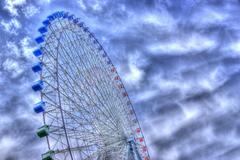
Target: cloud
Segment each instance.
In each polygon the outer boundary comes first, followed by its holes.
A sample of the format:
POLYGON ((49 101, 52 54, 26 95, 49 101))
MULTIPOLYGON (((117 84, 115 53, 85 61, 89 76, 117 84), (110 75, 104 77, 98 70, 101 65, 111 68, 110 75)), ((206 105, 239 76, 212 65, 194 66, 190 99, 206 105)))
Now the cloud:
POLYGON ((15 18, 12 19, 7 21, 3 20, 0 21, 0 22, 1 29, 2 27, 4 31, 8 33, 17 35, 18 33, 18 28, 19 30, 22 26, 20 22, 15 18))
POLYGON ((142 70, 139 68, 141 64, 140 65, 141 61, 142 63, 140 55, 136 53, 137 54, 129 55, 128 60, 128 64, 129 72, 128 72, 124 75, 124 79, 127 84, 128 82, 128 85, 131 85, 138 86, 142 78, 143 78, 144 74, 143 70, 142 70))
POLYGON ((84 0, 79 0, 76 2, 80 5, 81 9, 86 10, 87 7, 86 6, 84 2, 84 0))
POLYGON ((16 61, 12 59, 7 59, 3 62, 2 66, 4 70, 10 73, 11 73, 12 78, 14 78, 21 74, 23 71, 22 67, 21 69, 20 67, 17 61, 16 61))
POLYGON ((177 20, 173 19, 175 18, 171 16, 167 11, 163 10, 159 13, 160 12, 144 13, 142 16, 139 22, 141 23, 141 22, 148 25, 152 25, 163 28, 167 31, 167 30, 171 31, 177 27, 176 24, 177 26, 177 20))
POLYGON ((221 23, 225 24, 228 20, 230 17, 229 13, 228 12, 224 12, 221 10, 226 10, 224 6, 221 8, 207 7, 203 7, 198 10, 198 12, 195 12, 192 17, 190 21, 196 25, 201 25, 199 26, 203 27, 207 25, 210 25, 223 24, 221 23))
POLYGON ((162 54, 160 53, 167 54, 188 54, 189 52, 193 52, 197 53, 204 50, 213 49, 215 46, 216 48, 216 43, 214 39, 212 39, 209 37, 203 36, 199 34, 195 33, 195 34, 188 35, 187 37, 183 37, 175 38, 172 40, 165 42, 161 43, 151 44, 148 48, 148 50, 154 54, 162 54))
POLYGON ((30 41, 31 43, 31 38, 27 36, 23 38, 20 42, 22 52, 24 57, 30 60, 34 58, 32 57, 34 57, 32 53, 34 49, 35 48, 31 45, 30 41))
POLYGON ((15 146, 16 140, 15 140, 11 137, 5 137, 5 138, 0 140, 0 145, 3 149, 2 148, 1 154, 3 157, 1 158, 6 159, 7 159, 7 157, 8 153, 9 153, 11 152, 13 147, 15 146))
POLYGON ((20 56, 20 52, 18 46, 13 42, 9 41, 6 43, 7 49, 9 52, 9 54, 14 56, 19 57, 20 56))
POLYGON ((236 41, 231 43, 229 46, 228 51, 235 53, 235 56, 239 56, 240 52, 240 40, 236 40, 236 41))
POLYGON ((22 9, 22 11, 25 16, 25 17, 30 18, 38 13, 39 13, 39 8, 38 8, 34 5, 31 4, 26 6, 22 9))
POLYGON ((4 1, 5 3, 4 9, 8 10, 11 14, 11 15, 16 16, 18 16, 18 11, 17 7, 18 7, 25 4, 26 2, 26 0, 6 0, 4 1))

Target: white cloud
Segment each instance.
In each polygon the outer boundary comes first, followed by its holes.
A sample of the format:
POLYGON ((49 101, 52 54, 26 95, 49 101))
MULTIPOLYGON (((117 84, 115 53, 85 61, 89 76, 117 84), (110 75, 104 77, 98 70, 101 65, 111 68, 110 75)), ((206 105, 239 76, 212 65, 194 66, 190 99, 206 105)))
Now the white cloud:
POLYGON ((32 52, 34 48, 30 46, 30 41, 32 40, 28 37, 24 37, 20 42, 22 51, 23 52, 23 56, 28 59, 30 59, 34 57, 32 53, 32 52))
POLYGON ((25 17, 29 18, 33 16, 38 13, 39 13, 39 8, 38 8, 35 6, 31 4, 29 5, 24 8, 23 7, 23 12, 25 16, 25 17))
POLYGON ((103 6, 102 5, 101 1, 100 4, 98 1, 94 1, 96 2, 92 5, 92 9, 96 11, 101 11, 103 6))
POLYGON ((43 7, 44 5, 48 5, 54 0, 39 0, 41 1, 36 1, 39 6, 43 7))
MULTIPOLYGON (((108 18, 102 19, 99 20, 101 21, 96 21, 99 19, 86 19, 86 22, 92 26, 90 27, 96 29, 94 30, 99 30, 103 31, 108 35, 110 35, 114 37, 118 37, 125 34, 129 34, 129 32, 135 33, 140 32, 146 32, 142 30, 142 25, 158 27, 159 30, 163 30, 164 32, 169 31, 174 31, 177 26, 177 22, 168 12, 163 10, 159 13, 160 12, 141 12, 135 13, 131 10, 127 10, 125 5, 118 5, 117 9, 115 10, 125 15, 123 19, 118 17, 113 21, 112 16, 108 18)), ((88 3, 92 8, 93 9, 98 10, 102 10, 103 7, 109 3, 100 3, 97 1, 93 1, 93 3, 88 2, 88 3)), ((85 8, 87 4, 86 5, 86 1, 80 0, 79 1, 79 2, 82 6, 81 7, 85 8)))
POLYGON ((197 12, 196 13, 192 18, 191 20, 194 24, 203 26, 211 24, 221 23, 225 21, 229 18, 229 14, 228 13, 223 11, 224 10, 219 10, 212 8, 203 8, 201 11, 197 12))
POLYGON ((225 112, 227 112, 232 111, 230 112, 238 111, 239 109, 239 104, 238 106, 239 100, 239 96, 237 95, 231 95, 230 96, 229 91, 225 91, 225 92, 215 94, 213 97, 214 98, 215 106, 217 106, 216 109, 217 110, 225 112))
POLYGON ((52 2, 52 0, 41 0, 44 2, 48 3, 52 2))
POLYGON ((8 41, 7 43, 6 43, 9 54, 11 54, 17 57, 21 56, 20 55, 20 52, 18 46, 13 42, 8 41))
POLYGON ((150 78, 151 84, 156 88, 154 89, 159 89, 163 92, 171 92, 173 90, 181 87, 181 89, 186 89, 189 87, 184 85, 186 84, 180 82, 183 79, 179 79, 175 78, 175 79, 164 78, 163 72, 162 74, 159 70, 158 74, 150 78))
MULTIPOLYGON (((203 92, 212 91, 221 85, 227 80, 226 73, 224 69, 220 67, 215 67, 215 68, 204 70, 205 69, 201 69, 203 70, 195 69, 194 75, 193 73, 191 77, 186 77, 180 73, 184 73, 186 71, 179 71, 179 73, 174 76, 168 77, 163 71, 159 70, 157 74, 151 77, 149 77, 152 84, 148 87, 154 88, 153 89, 146 91, 141 92, 137 97, 136 99, 140 101, 142 100, 149 99, 157 95, 159 96, 168 94, 172 92, 173 91, 180 91, 181 97, 184 98, 190 95, 194 95, 203 92)), ((189 117, 192 117, 191 114, 195 114, 194 111, 189 111, 192 113, 189 113, 189 117)), ((191 69, 194 70, 194 68, 191 69)))
POLYGON ((151 13, 143 14, 141 19, 140 17, 139 20, 142 20, 140 21, 146 24, 150 24, 155 25, 159 27, 163 28, 167 30, 173 30, 176 26, 176 20, 174 20, 172 16, 168 13, 164 11, 159 12, 161 13, 151 13))
POLYGON ((165 160, 177 160, 179 157, 179 149, 175 148, 177 147, 173 147, 171 148, 165 152, 164 156, 165 160))
POLYGON ((237 55, 240 55, 240 40, 239 40, 237 41, 236 41, 229 45, 230 46, 226 49, 231 49, 229 50, 233 52, 237 55))
POLYGON ((3 21, 5 20, 0 21, 0 25, 3 29, 5 31, 12 34, 18 35, 17 30, 21 28, 22 26, 20 22, 15 18, 12 19, 8 21, 3 21))
POLYGON ((157 89, 153 90, 149 90, 143 91, 145 90, 140 91, 135 97, 134 99, 136 102, 140 102, 149 100, 149 99, 154 97, 159 94, 159 90, 155 90, 157 89))
POLYGON ((130 72, 126 75, 125 80, 130 83, 135 83, 135 84, 139 82, 144 74, 145 73, 141 70, 135 65, 130 63, 129 66, 130 72))
POLYGON ((136 65, 140 63, 139 61, 140 57, 139 56, 141 55, 137 54, 133 54, 128 57, 129 58, 128 62, 129 70, 124 77, 124 78, 126 82, 131 84, 132 85, 138 85, 138 84, 144 75, 144 71, 140 69, 140 68, 136 65))
POLYGON ((107 1, 91 0, 78 0, 77 2, 81 8, 81 9, 85 10, 87 9, 87 5, 88 6, 95 11, 102 11, 104 5, 105 6, 107 3, 107 1))
MULTIPOLYGON (((154 116, 148 115, 151 117, 144 117, 144 121, 142 121, 142 124, 144 135, 146 139, 147 144, 149 148, 148 147, 151 157, 151 158, 155 159, 159 158, 159 148, 156 147, 159 147, 155 145, 155 142, 159 140, 160 139, 164 139, 167 137, 171 136, 171 134, 178 130, 184 124, 189 120, 187 118, 178 115, 174 116, 171 116, 171 118, 167 118, 162 116, 154 116), (161 131, 159 130, 161 127, 161 131)), ((165 151, 167 152, 162 151, 163 154, 165 159, 172 160, 178 157, 178 153, 173 150, 173 148, 168 148, 171 150, 165 151), (171 152, 175 152, 172 154, 171 156, 171 152)))
POLYGON ((186 106, 182 107, 182 109, 186 119, 191 120, 199 116, 202 112, 203 111, 199 108, 198 107, 197 105, 193 104, 187 104, 186 106))
POLYGON ((6 157, 7 159, 8 154, 11 153, 12 149, 16 144, 16 139, 15 139, 11 137, 5 136, 6 137, 2 137, 0 141, 0 145, 2 149, 1 150, 1 158, 5 159, 6 157))
POLYGON ((185 38, 178 37, 180 38, 176 39, 175 39, 168 42, 163 42, 152 44, 147 47, 149 51, 153 53, 154 54, 161 54, 162 52, 165 54, 184 54, 188 52, 194 52, 201 51, 207 49, 211 49, 215 47, 216 46, 216 42, 212 39, 208 37, 203 36, 198 34, 194 34, 190 36, 185 38))
POLYGON ((16 77, 23 72, 23 71, 22 67, 21 69, 19 63, 16 61, 12 59, 8 58, 3 62, 3 63, 2 65, 4 70, 5 70, 11 73, 12 78, 15 78, 16 77))
POLYGON ((196 79, 197 83, 199 86, 199 88, 201 88, 205 90, 211 91, 223 84, 228 78, 228 74, 231 74, 229 73, 225 73, 229 71, 225 71, 225 69, 221 66, 217 66, 219 67, 212 67, 212 69, 208 69, 208 71, 205 71, 205 75, 206 74, 209 76, 205 76, 203 75, 196 79))
POLYGON ((5 4, 4 8, 8 10, 12 15, 17 16, 18 15, 18 11, 16 7, 19 6, 20 6, 26 3, 26 0, 5 0, 5 4))
POLYGON ((82 9, 85 10, 86 10, 86 6, 83 0, 78 0, 77 2, 82 9))

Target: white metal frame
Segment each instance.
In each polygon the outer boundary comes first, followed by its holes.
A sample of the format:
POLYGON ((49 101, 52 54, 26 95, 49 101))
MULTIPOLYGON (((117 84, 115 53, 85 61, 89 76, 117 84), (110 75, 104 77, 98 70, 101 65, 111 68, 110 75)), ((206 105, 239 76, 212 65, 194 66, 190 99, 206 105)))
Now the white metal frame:
POLYGON ((58 160, 114 160, 150 160, 143 135, 138 122, 135 112, 125 89, 117 72, 103 48, 84 25, 80 25, 74 21, 79 19, 58 16, 47 27, 48 32, 43 35, 45 40, 40 46, 43 53, 39 60, 43 63, 43 69, 41 73, 41 79, 44 83, 44 88, 41 92, 41 99, 46 102, 46 110, 43 114, 43 120, 50 128, 50 133, 47 137, 48 148, 55 151, 55 159, 58 160))

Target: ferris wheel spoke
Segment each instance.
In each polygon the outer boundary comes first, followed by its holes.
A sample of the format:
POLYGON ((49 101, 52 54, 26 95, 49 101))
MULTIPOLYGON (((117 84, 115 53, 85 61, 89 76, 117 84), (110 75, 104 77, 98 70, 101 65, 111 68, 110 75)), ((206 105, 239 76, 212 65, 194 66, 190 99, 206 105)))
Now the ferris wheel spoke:
MULTIPOLYGON (((70 118, 72 118, 72 120, 76 122, 79 126, 81 126, 82 129, 89 132, 86 133, 91 134, 95 133, 94 132, 85 127, 82 127, 86 125, 83 125, 83 124, 79 122, 79 117, 73 114, 71 114, 67 112, 64 113, 67 113, 70 118)), ((93 127, 93 126, 91 122, 90 122, 86 124, 90 126, 93 127)), ((98 131, 96 131, 95 135, 99 135, 98 131)), ((82 133, 84 131, 81 130, 80 132, 82 133)), ((92 130, 94 129, 96 128, 92 128, 92 130)))
POLYGON ((50 113, 46 114, 45 112, 45 116, 49 119, 48 122, 49 126, 52 126, 57 123, 58 125, 58 121, 57 121, 56 117, 60 117, 60 115, 55 114, 57 115, 48 114, 50 113))
MULTIPOLYGON (((93 129, 92 127, 92 131, 87 130, 89 131, 85 133, 92 134, 94 134, 95 137, 96 135, 99 136, 103 136, 103 134, 97 133, 95 132, 97 131, 93 132, 94 127, 93 129)), ((78 122, 78 119, 76 119, 72 116, 76 116, 74 115, 69 116, 73 119, 77 122, 78 122)), ((111 136, 110 137, 115 135, 111 135, 107 134, 107 136, 111 136)), ((78 124, 81 125, 83 124, 78 124)), ((81 132, 83 132, 82 130, 81 132)), ((92 126, 92 125, 91 124, 91 126, 92 126)), ((84 127, 84 129, 85 129, 85 128, 84 127)))
MULTIPOLYGON (((61 93, 63 96, 69 100, 71 100, 73 102, 75 101, 73 100, 69 97, 62 93, 61 93)), ((103 124, 105 124, 106 126, 110 126, 108 125, 104 122, 102 120, 103 124)), ((100 119, 96 117, 100 122, 101 120, 100 119)), ((110 127, 109 127, 109 128, 113 129, 110 127)))
MULTIPOLYGON (((103 111, 101 109, 98 110, 103 111)), ((105 115, 106 117, 108 116, 106 115, 105 115)), ((75 89, 74 88, 74 90, 75 90, 75 89)), ((95 104, 96 106, 96 103, 95 104)))
MULTIPOLYGON (((105 158, 103 159, 107 158, 105 157, 107 152, 109 152, 114 153, 112 148, 110 147, 112 146, 107 146, 104 148, 94 152, 90 155, 84 159, 82 160, 91 160, 93 158, 105 158)), ((118 152, 117 150, 118 153, 121 151, 122 147, 117 148, 118 152)), ((115 157, 118 155, 115 155, 114 159, 118 157, 115 157)))
MULTIPOLYGON (((71 100, 73 102, 75 101, 73 100, 72 100, 73 99, 63 93, 60 94, 62 95, 69 100, 71 100)), ((105 124, 106 126, 110 126, 108 125, 104 122, 102 120, 103 124, 105 124)), ((96 117, 97 119, 101 121, 100 119, 96 117)), ((89 112, 88 111, 88 113, 89 113, 89 112)), ((114 130, 113 129, 113 131, 114 131, 114 130)))
MULTIPOLYGON (((109 96, 104 99, 106 102, 109 102, 110 97, 114 96, 110 94, 104 94, 107 96, 109 96), (106 98, 107 98, 107 99, 106 100, 106 98)), ((116 115, 116 113, 113 113, 112 109, 113 111, 112 107, 113 108, 113 105, 114 107, 113 103, 109 103, 111 104, 107 104, 112 106, 111 108, 108 108, 109 112, 112 112, 110 113, 116 115)), ((100 86, 103 87, 103 85, 100 86)), ((102 84, 103 84, 103 83, 102 82, 102 84)))
MULTIPOLYGON (((144 140, 144 143, 146 146, 145 142, 144 140)), ((135 117, 136 117, 136 116, 135 115, 135 117)))
POLYGON ((82 46, 82 48, 83 48, 83 47, 82 46))
MULTIPOLYGON (((96 94, 96 93, 95 92, 95 94, 96 94)), ((101 101, 100 100, 100 102, 101 102, 101 101)), ((104 106, 104 105, 103 104, 103 106, 104 106)))
POLYGON ((52 87, 53 87, 53 86, 52 85, 52 87))
MULTIPOLYGON (((70 148, 73 150, 71 151, 79 151, 87 148, 92 146, 94 145, 88 145, 86 146, 82 146, 70 148)), ((55 151, 55 154, 64 153, 69 151, 66 149, 61 149, 63 150, 59 150, 55 151)))
MULTIPOLYGON (((105 122, 102 124, 107 124, 105 122)), ((88 113, 91 113, 89 110, 88 113)), ((100 120, 99 117, 98 119, 100 120)))
MULTIPOLYGON (((89 78, 95 79, 93 78, 95 77, 96 78, 98 83, 101 82, 101 84, 105 84, 103 83, 104 81, 103 80, 104 76, 101 76, 101 80, 100 78, 99 80, 100 77, 98 75, 102 75, 99 73, 96 73, 95 71, 94 75, 96 75, 89 78)), ((78 48, 80 49, 83 49, 84 50, 85 47, 81 46, 83 47, 78 48)), ((103 89, 108 89, 110 87, 104 88, 105 87, 104 85, 103 89)), ((92 57, 86 59, 89 61, 90 58, 93 59, 92 57)), ((86 55, 90 55, 86 53, 88 52, 84 51, 86 54, 86 55)), ((82 45, 80 44, 76 44, 80 46, 82 45)), ((106 73, 102 72, 100 73, 105 74, 106 73)), ((92 68, 91 71, 94 71, 92 68)), ((104 92, 105 90, 102 91, 104 92)), ((114 96, 113 94, 112 96, 114 96)), ((109 84, 108 85, 109 87, 109 84)))
MULTIPOLYGON (((74 41, 79 44, 77 45, 81 45, 81 43, 79 43, 80 41, 84 42, 84 43, 86 47, 86 49, 87 47, 89 51, 92 51, 89 53, 95 53, 93 54, 88 54, 91 58, 92 61, 93 59, 96 63, 96 60, 102 61, 104 64, 104 61, 102 57, 100 58, 98 57, 102 56, 98 53, 97 55, 96 51, 93 51, 95 50, 91 48, 86 44, 88 43, 85 39, 85 38, 78 39, 80 38, 77 36, 76 35, 76 39, 79 41, 74 41)), ((102 67, 102 66, 100 67, 106 71, 105 73, 107 74, 109 71, 105 70, 110 68, 102 67)), ((112 79, 109 79, 111 80, 107 82, 112 82, 112 79)), ((82 47, 83 50, 85 47, 82 47)), ((104 77, 106 76, 102 77, 102 78, 106 78, 104 77)), ((77 35, 77 33, 75 34, 77 35)), ((87 51, 86 53, 88 53, 87 51)), ((114 77, 110 77, 112 78, 114 77)), ((109 78, 109 75, 108 76, 109 78)))
POLYGON ((55 147, 58 147, 56 146, 60 144, 61 146, 61 148, 63 148, 67 147, 66 143, 64 143, 62 139, 64 136, 61 134, 53 134, 54 135, 49 135, 48 138, 52 140, 51 142, 54 142, 52 146, 52 149, 60 149, 55 147), (55 135, 57 135, 57 138, 54 136, 55 135))
MULTIPOLYGON (((72 149, 70 150, 74 153, 81 153, 81 157, 85 156, 83 157, 88 157, 90 152, 92 152, 90 153, 94 152, 94 149, 92 148, 96 148, 94 144, 89 144, 91 145, 78 146, 70 148, 72 149), (87 152, 89 153, 86 153, 87 152)), ((58 154, 56 155, 66 153, 69 151, 65 148, 64 150, 64 148, 60 150, 56 150, 55 153, 56 154, 58 154)), ((82 159, 84 158, 80 158, 82 159)))

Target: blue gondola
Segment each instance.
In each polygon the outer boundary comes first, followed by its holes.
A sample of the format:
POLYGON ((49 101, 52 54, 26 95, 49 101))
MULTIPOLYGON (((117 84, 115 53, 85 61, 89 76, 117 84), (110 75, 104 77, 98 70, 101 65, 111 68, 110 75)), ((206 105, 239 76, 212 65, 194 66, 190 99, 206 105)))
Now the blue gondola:
POLYGON ((68 18, 69 20, 73 20, 74 19, 74 15, 69 15, 68 18))
POLYGON ((43 81, 42 80, 38 80, 40 81, 36 81, 32 86, 32 89, 35 91, 41 91, 43 88, 43 81))
POLYGON ((34 109, 34 110, 36 113, 40 113, 45 111, 45 102, 41 101, 37 103, 36 102, 34 109))
POLYGON ((50 21, 53 21, 54 20, 54 16, 50 15, 47 17, 50 21))
POLYGON ((63 18, 68 18, 69 13, 67 12, 65 12, 63 16, 63 18))
POLYGON ((83 24, 85 23, 82 22, 78 23, 79 28, 80 27, 83 27, 85 25, 83 24))
POLYGON ((78 18, 76 18, 72 21, 76 24, 79 23, 80 19, 78 18))
POLYGON ((37 30, 42 34, 47 32, 47 28, 46 27, 42 27, 37 30))
POLYGON ((37 50, 33 51, 34 56, 38 57, 42 55, 42 51, 39 49, 35 49, 37 50))
POLYGON ((83 27, 84 32, 88 32, 88 27, 83 27))
POLYGON ((58 18, 58 16, 59 12, 56 12, 51 15, 51 17, 52 15, 54 19, 58 18))
POLYGON ((60 11, 59 13, 59 17, 62 18, 63 17, 65 12, 64 11, 60 11))
POLYGON ((34 40, 39 44, 44 42, 44 39, 41 35, 40 37, 38 37, 34 40))
POLYGON ((37 63, 32 66, 33 73, 34 71, 35 73, 38 72, 42 71, 42 63, 40 62, 37 63))
POLYGON ((43 25, 47 26, 51 23, 50 22, 49 20, 46 20, 42 22, 43 24, 43 25))

